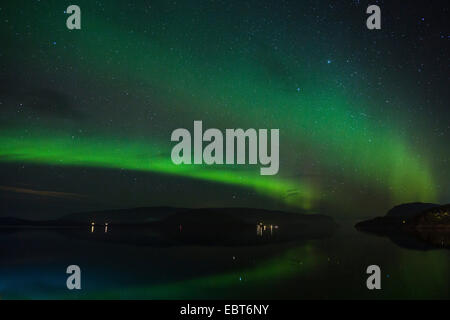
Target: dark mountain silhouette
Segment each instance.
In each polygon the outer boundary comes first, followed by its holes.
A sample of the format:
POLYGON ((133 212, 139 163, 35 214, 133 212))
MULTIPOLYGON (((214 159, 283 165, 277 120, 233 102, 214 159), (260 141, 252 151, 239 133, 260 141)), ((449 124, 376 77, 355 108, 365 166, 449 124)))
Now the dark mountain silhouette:
POLYGON ((0 227, 75 227, 85 225, 78 222, 73 221, 55 220, 38 220, 40 221, 33 220, 29 220, 11 217, 0 217, 0 227))
POLYGON ((162 207, 145 208, 79 213, 67 215, 57 220, 49 221, 31 221, 16 219, 8 219, 0 220, 0 226, 19 227, 45 227, 58 230, 68 236, 86 238, 93 240, 140 245, 180 245, 187 244, 210 245, 257 245, 272 242, 280 242, 328 237, 333 233, 337 226, 332 218, 321 215, 313 215, 247 208, 213 208, 197 209, 162 207))
POLYGON ((388 237, 394 242, 404 247, 418 249, 427 249, 439 247, 444 248, 450 248, 450 204, 444 205, 439 205, 428 203, 410 203, 397 206, 392 209, 383 217, 377 217, 373 219, 360 222, 355 225, 355 228, 361 231, 388 237))
POLYGON ((27 223, 27 220, 22 219, 18 218, 10 217, 0 217, 0 225, 18 225, 27 223))
POLYGON ((36 221, 13 218, 0 218, 0 225, 47 225, 86 225, 94 222, 97 224, 113 224, 120 225, 124 224, 133 225, 141 225, 164 221, 168 224, 176 222, 179 223, 189 223, 188 220, 193 223, 209 224, 213 224, 229 222, 247 224, 255 224, 261 222, 268 224, 284 222, 292 223, 296 221, 301 221, 306 224, 324 223, 325 224, 334 223, 331 218, 323 215, 311 214, 304 214, 271 210, 248 208, 202 208, 198 209, 186 208, 164 207, 141 207, 143 208, 122 209, 75 213, 69 214, 55 220, 41 221, 36 221))
POLYGON ((410 218, 415 216, 419 213, 432 208, 441 206, 438 204, 428 203, 414 202, 416 203, 412 203, 402 204, 394 207, 387 212, 386 216, 390 217, 405 218, 410 218))
POLYGON ((139 208, 124 209, 112 210, 108 210, 89 212, 74 213, 62 217, 58 220, 85 223, 89 223, 94 222, 102 224, 106 223, 119 224, 126 224, 149 223, 162 219, 172 214, 190 210, 185 208, 165 207, 141 207, 139 208))

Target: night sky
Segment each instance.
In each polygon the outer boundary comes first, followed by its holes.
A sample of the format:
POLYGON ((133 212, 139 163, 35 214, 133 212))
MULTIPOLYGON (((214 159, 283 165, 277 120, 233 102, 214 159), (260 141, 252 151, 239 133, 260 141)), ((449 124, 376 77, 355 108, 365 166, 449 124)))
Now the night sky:
POLYGON ((394 1, 222 1, 10 1, 0 3, 0 206, 0 215, 44 219, 76 211, 163 205, 193 207, 243 206, 328 214, 338 217, 357 217, 382 214, 393 205, 413 201, 450 203, 450 173, 449 48, 450 34, 448 1, 422 1, 417 4, 394 1), (280 172, 274 176, 260 176, 258 166, 175 166, 171 161, 171 132, 179 127, 193 130, 193 120, 202 120, 204 128, 280 128, 280 172), (82 13, 82 30, 67 30, 65 9, 71 4, 78 4, 82 13), (382 14, 382 30, 366 29, 367 4, 379 4, 382 14))

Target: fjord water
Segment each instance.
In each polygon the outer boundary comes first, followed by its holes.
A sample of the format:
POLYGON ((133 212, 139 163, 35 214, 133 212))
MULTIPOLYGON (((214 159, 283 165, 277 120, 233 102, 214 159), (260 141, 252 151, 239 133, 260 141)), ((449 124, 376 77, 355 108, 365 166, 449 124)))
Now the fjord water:
MULTIPOLYGON (((5 299, 209 299, 391 299, 450 299, 450 250, 438 249, 425 251, 402 248, 386 238, 358 232, 353 227, 353 222, 341 222, 337 231, 330 237, 286 243, 274 243, 267 241, 259 245, 243 246, 169 245, 160 242, 150 234, 146 242, 134 241, 134 231, 130 229, 120 231, 129 233, 129 242, 116 242, 107 237, 117 231, 110 225, 108 232, 87 228, 69 232, 63 229, 0 229, 0 298, 5 299), (369 291, 366 286, 366 267, 373 264, 379 265, 382 273, 381 282, 382 290, 369 291), (81 290, 69 291, 66 287, 66 268, 70 265, 78 265, 81 269, 81 290)), ((255 237, 260 236, 255 228, 255 237)))

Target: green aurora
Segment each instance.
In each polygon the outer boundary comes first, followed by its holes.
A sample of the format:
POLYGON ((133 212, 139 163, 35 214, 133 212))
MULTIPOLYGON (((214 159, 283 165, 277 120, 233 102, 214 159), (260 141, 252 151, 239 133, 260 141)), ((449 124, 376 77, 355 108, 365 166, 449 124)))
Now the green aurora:
POLYGON ((74 88, 72 95, 74 107, 84 115, 61 120, 48 114, 37 118, 35 113, 27 111, 15 112, 17 99, 12 98, 3 102, 5 109, 2 128, 0 162, 81 167, 97 167, 146 171, 242 187, 284 202, 289 206, 312 210, 321 203, 346 208, 356 189, 365 191, 361 199, 383 199, 385 207, 407 201, 439 201, 443 196, 436 186, 444 184, 448 176, 438 176, 435 168, 442 167, 435 158, 448 158, 448 151, 442 152, 441 140, 435 139, 432 143, 428 132, 417 132, 424 124, 417 121, 422 118, 416 114, 411 121, 408 106, 415 97, 406 95, 406 86, 396 84, 394 77, 386 79, 385 90, 397 90, 387 107, 384 94, 361 81, 361 76, 368 83, 382 71, 371 70, 362 62, 337 64, 348 49, 335 50, 333 61, 323 53, 326 47, 340 46, 331 39, 325 44, 308 32, 300 36, 291 32, 298 22, 304 27, 308 21, 300 22, 275 20, 287 33, 278 33, 276 44, 269 44, 276 31, 261 23, 261 15, 244 12, 237 16, 233 9, 211 15, 217 8, 212 4, 198 4, 202 10, 190 11, 185 3, 170 5, 161 0, 134 10, 117 3, 98 7, 89 2, 80 1, 83 13, 83 28, 79 31, 67 31, 64 22, 65 16, 51 0, 47 5, 26 4, 35 10, 13 11, 22 4, 18 1, 2 10, 13 17, 3 29, 3 36, 13 49, 5 52, 3 58, 19 70, 33 70, 30 81, 62 82, 61 87, 74 88), (230 128, 280 128, 280 174, 274 177, 260 177, 256 168, 232 166, 175 166, 170 163, 170 132, 179 127, 191 127, 194 120, 204 120, 209 127, 230 128), (254 31, 242 18, 248 14, 259 27, 254 31), (157 113, 157 119, 148 122, 147 111, 157 113), (233 29, 228 27, 231 22, 241 27, 233 29))

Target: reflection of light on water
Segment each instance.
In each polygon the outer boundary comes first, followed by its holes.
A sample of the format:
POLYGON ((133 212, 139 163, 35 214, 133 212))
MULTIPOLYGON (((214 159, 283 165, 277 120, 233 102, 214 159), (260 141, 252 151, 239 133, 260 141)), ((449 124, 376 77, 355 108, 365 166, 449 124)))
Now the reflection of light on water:
POLYGON ((278 225, 266 225, 262 222, 260 222, 260 223, 256 225, 256 230, 257 236, 263 236, 263 235, 266 231, 270 230, 270 235, 272 236, 274 232, 274 228, 276 230, 278 229, 278 225))
POLYGON ((262 229, 260 225, 261 224, 257 224, 257 234, 258 236, 262 236, 262 229))

